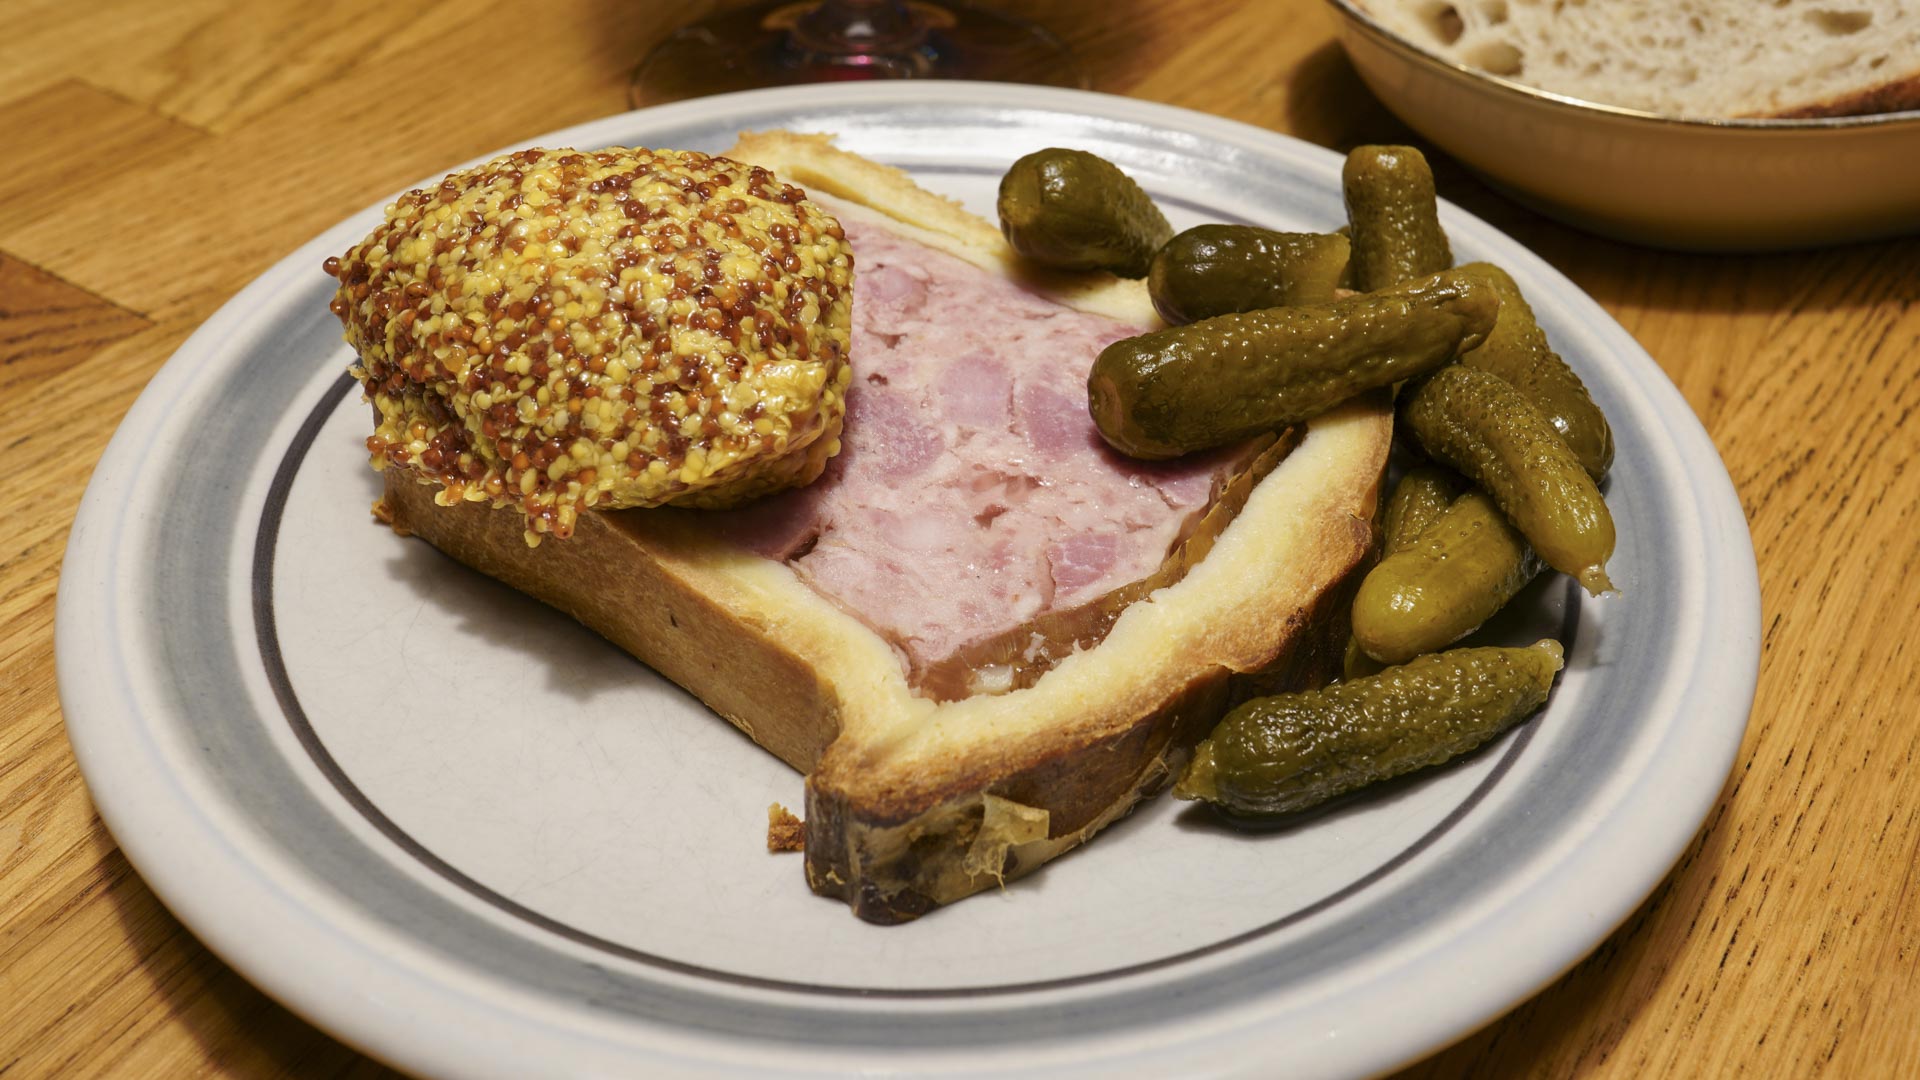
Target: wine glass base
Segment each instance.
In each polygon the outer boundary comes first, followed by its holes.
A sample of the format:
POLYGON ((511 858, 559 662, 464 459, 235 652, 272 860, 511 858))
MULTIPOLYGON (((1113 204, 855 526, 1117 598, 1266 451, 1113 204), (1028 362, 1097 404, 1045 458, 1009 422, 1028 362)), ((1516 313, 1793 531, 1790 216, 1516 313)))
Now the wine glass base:
POLYGON ((794 31, 819 4, 819 0, 779 0, 722 12, 679 29, 645 57, 634 72, 628 97, 635 108, 726 92, 820 82, 918 78, 988 80, 1086 88, 1086 76, 1068 48, 1044 28, 1015 17, 958 4, 910 2, 904 5, 914 24, 913 33, 884 42, 863 42, 853 36, 809 46, 806 35, 794 31))

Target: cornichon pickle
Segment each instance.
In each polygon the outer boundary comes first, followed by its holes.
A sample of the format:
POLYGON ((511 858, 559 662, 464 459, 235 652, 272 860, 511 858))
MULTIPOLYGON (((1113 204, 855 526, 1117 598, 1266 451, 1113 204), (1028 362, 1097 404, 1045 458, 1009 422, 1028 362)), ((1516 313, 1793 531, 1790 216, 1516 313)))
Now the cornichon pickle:
MULTIPOLYGON (((1422 465, 1410 470, 1397 482, 1385 506, 1382 527, 1382 556, 1388 558, 1413 546, 1428 526, 1445 513, 1460 490, 1456 477, 1446 470, 1430 465, 1422 465)), ((1350 638, 1343 657, 1343 678, 1352 679, 1377 673, 1384 666, 1365 652, 1357 641, 1350 638)))
POLYGON ((1171 226, 1141 187, 1112 163, 1085 151, 1051 148, 1026 155, 1015 162, 1002 179, 998 193, 998 212, 1003 233, 1016 253, 1043 265, 1067 270, 1106 270, 1124 277, 1139 278, 1146 275, 1154 252, 1172 236, 1171 226))
POLYGON ((1098 355, 1088 380, 1091 415, 1104 438, 1120 452, 1142 458, 1166 458, 1231 443, 1311 417, 1356 394, 1431 370, 1482 339, 1497 313, 1497 299, 1483 283, 1449 272, 1390 294, 1356 296, 1331 303, 1223 316, 1114 342, 1098 355))
POLYGON ((1432 465, 1423 465, 1411 469, 1399 480, 1389 498, 1383 520, 1383 557, 1389 557, 1414 545, 1428 528, 1444 514, 1461 492, 1461 486, 1454 474, 1432 465))
POLYGON ((1341 679, 1350 681, 1379 673, 1385 667, 1366 653, 1357 640, 1350 636, 1343 655, 1341 679))
POLYGON ((1197 748, 1174 788, 1176 797, 1205 800, 1239 815, 1272 815, 1300 810, 1372 783, 1446 761, 1476 747, 1536 710, 1546 701, 1556 672, 1563 666, 1560 644, 1544 639, 1525 648, 1471 648, 1431 654, 1374 675, 1318 690, 1251 700, 1230 712, 1197 748))
POLYGON ((1496 323, 1484 343, 1460 357, 1463 364, 1495 374, 1522 392, 1555 427, 1596 483, 1605 476, 1615 452, 1609 425, 1579 378, 1550 345, 1516 283, 1503 269, 1488 263, 1472 263, 1459 267, 1491 285, 1503 301, 1496 323))
POLYGON ((1349 241, 1349 259, 1341 274, 1338 284, 1339 288, 1351 291, 1357 290, 1357 285, 1354 266, 1351 257, 1351 225, 1342 225, 1333 233, 1349 241))
POLYGON ((1148 275, 1149 294, 1157 311, 1171 326, 1215 316, 1333 300, 1348 260, 1349 244, 1345 236, 1280 232, 1244 225, 1208 224, 1183 231, 1164 244, 1153 257, 1148 275))
POLYGON ((1446 647, 1477 628, 1500 609, 1541 570, 1541 561, 1488 495, 1475 491, 1461 496, 1409 546, 1386 557, 1367 574, 1354 599, 1351 624, 1353 637, 1366 655, 1384 664, 1398 664, 1446 647))
POLYGON ((1343 170, 1343 190, 1351 228, 1351 259, 1356 289, 1371 291, 1430 274, 1451 266, 1453 259, 1447 237, 1439 224, 1433 176, 1423 155, 1415 148, 1404 146, 1359 146, 1348 155, 1343 170))
POLYGON ((1611 514, 1593 481, 1550 423, 1516 389, 1490 373, 1456 364, 1441 369, 1403 396, 1398 412, 1402 428, 1412 434, 1428 456, 1459 471, 1483 488, 1549 565, 1572 576, 1594 596, 1612 587, 1604 569, 1616 539, 1611 514))

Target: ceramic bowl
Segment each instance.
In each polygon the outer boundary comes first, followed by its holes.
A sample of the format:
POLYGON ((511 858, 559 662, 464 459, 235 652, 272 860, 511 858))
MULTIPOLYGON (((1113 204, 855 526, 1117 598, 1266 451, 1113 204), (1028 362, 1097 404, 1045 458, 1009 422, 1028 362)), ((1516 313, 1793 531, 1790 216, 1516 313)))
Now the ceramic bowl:
POLYGON ((1392 31, 1347 0, 1328 0, 1338 17, 1340 40, 1366 85, 1401 119, 1494 185, 1542 212, 1592 232, 1653 246, 1704 251, 1750 251, 1801 248, 1920 232, 1920 111, 1806 120, 1732 120, 1683 118, 1588 102, 1539 90, 1439 58, 1392 31))

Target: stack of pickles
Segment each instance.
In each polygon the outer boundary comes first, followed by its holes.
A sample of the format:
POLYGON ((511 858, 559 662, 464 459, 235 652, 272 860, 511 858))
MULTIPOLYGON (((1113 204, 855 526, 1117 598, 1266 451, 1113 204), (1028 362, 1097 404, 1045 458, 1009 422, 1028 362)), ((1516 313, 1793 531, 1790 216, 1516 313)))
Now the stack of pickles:
POLYGON ((1433 178, 1423 155, 1411 147, 1366 146, 1349 154, 1342 176, 1349 223, 1336 234, 1283 233, 1241 225, 1205 225, 1177 234, 1142 189, 1113 164, 1080 150, 1046 149, 1018 160, 1001 183, 1001 227, 1016 252, 1043 265, 1147 279, 1150 296, 1169 328, 1116 342, 1100 354, 1089 377, 1090 411, 1103 437, 1121 453, 1158 460, 1229 444, 1309 419, 1356 395, 1397 386, 1396 438, 1424 461, 1404 474, 1385 507, 1381 557, 1355 596, 1344 680, 1324 689, 1255 699, 1232 710, 1196 749, 1174 790, 1241 816, 1269 816, 1297 812, 1370 783, 1465 754, 1541 707, 1562 664, 1562 647, 1549 639, 1524 648, 1447 648, 1482 625, 1546 567, 1571 575, 1593 596, 1612 589, 1605 567, 1614 545, 1613 522, 1598 486, 1614 456, 1610 429, 1577 376, 1553 350, 1512 277, 1486 262, 1456 267, 1438 218, 1433 178))

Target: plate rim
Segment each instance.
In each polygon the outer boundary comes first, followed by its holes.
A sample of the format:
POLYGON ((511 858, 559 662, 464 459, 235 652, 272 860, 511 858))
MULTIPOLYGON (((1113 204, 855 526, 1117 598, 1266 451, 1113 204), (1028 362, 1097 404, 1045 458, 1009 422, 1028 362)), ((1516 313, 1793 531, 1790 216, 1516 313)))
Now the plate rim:
MULTIPOLYGON (((111 494, 128 470, 137 434, 159 428, 168 404, 189 389, 195 373, 192 359, 245 323, 247 312, 284 283, 289 267, 314 262, 392 198, 351 215, 273 264, 212 315, 155 374, 113 436, 76 515, 58 590, 55 638, 59 691, 68 727, 91 797, 125 853, 160 898, 213 950, 261 988, 338 1036, 384 1059, 420 1068, 484 1067, 484 1062, 424 1054, 414 1025, 382 1026, 277 970, 252 941, 220 924, 221 906, 199 897, 166 840, 141 827, 146 801, 127 786, 114 760, 115 746, 86 717, 111 713, 138 700, 115 701, 108 689, 79 676, 79 662, 114 635, 114 624, 90 625, 89 612, 101 610, 98 593, 112 593, 107 536, 116 520, 111 494)), ((1735 623, 1751 627, 1748 655, 1726 657, 1721 681, 1731 680, 1741 720, 1719 754, 1696 759, 1688 771, 1695 797, 1683 814, 1659 813, 1636 830, 1613 822, 1610 835, 1635 837, 1633 865, 1659 865, 1643 884, 1616 885, 1578 949, 1547 949, 1548 962, 1532 964, 1530 985, 1501 995, 1501 1002, 1433 1009, 1410 1054, 1426 1053, 1498 1016, 1553 979, 1600 943, 1666 876, 1711 809, 1738 754, 1756 686, 1759 649, 1758 570, 1734 489, 1698 420, 1668 379, 1651 389, 1670 394, 1694 429, 1676 434, 1705 445, 1724 490, 1694 491, 1705 513, 1732 507, 1741 527, 1725 536, 1737 564, 1752 568, 1750 586, 1731 598, 1735 623), (1664 855, 1646 857, 1650 832, 1667 842, 1651 846, 1664 855)), ((641 116, 656 125, 741 114, 772 100, 787 108, 870 106, 881 112, 897 104, 999 104, 1152 125, 1236 144, 1284 144, 1294 153, 1306 148, 1336 163, 1339 155, 1278 133, 1158 103, 1087 92, 1004 85, 926 82, 911 85, 848 85, 747 92, 610 116, 542 135, 515 145, 594 140, 595 132, 637 126, 641 116)), ((1519 253, 1529 269, 1591 304, 1587 294, 1505 234, 1449 204, 1445 216, 1463 218, 1519 253)), ((1607 325, 1644 357, 1644 351, 1608 316, 1607 325)), ((1555 937, 1552 925, 1532 927, 1536 936, 1555 937)), ((1688 460, 1689 476, 1700 463, 1688 460)))

